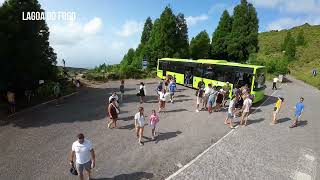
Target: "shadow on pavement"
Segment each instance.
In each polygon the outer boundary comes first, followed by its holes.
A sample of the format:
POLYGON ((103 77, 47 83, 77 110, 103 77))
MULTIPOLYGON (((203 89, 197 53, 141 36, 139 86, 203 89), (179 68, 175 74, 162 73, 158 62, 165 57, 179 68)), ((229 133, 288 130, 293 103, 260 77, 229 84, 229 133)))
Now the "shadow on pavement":
POLYGON ((134 172, 136 173, 126 174, 121 174, 116 176, 112 178, 92 178, 92 180, 136 180, 149 179, 153 178, 154 175, 152 173, 140 172, 134 172))
POLYGON ((135 128, 135 125, 134 124, 130 124, 128 125, 122 126, 117 129, 126 129, 131 130, 135 128))
POLYGON ((127 121, 134 120, 134 116, 127 116, 129 117, 120 118, 122 117, 118 118, 118 120, 127 121))
POLYGON ((182 102, 194 100, 195 99, 181 99, 177 100, 174 100, 174 102, 182 102))
POLYGON ((264 118, 261 118, 253 120, 248 119, 248 124, 260 123, 261 122, 265 120, 264 118))
POLYGON ((289 118, 280 118, 282 119, 278 119, 278 123, 282 123, 292 120, 289 118))
POLYGON ((155 144, 156 143, 160 142, 158 141, 166 140, 179 136, 177 135, 182 133, 181 131, 177 131, 175 132, 168 132, 162 133, 160 132, 156 138, 155 144))
POLYGON ((308 121, 306 120, 302 121, 298 121, 297 127, 303 127, 307 125, 308 123, 308 121))
POLYGON ((165 111, 167 113, 177 112, 188 111, 187 109, 177 109, 173 110, 165 111))

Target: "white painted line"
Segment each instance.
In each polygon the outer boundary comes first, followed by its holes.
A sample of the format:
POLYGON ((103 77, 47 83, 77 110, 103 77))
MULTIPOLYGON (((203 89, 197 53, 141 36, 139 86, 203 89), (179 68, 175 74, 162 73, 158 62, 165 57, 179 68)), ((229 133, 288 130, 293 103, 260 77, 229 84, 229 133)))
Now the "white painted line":
MULTIPOLYGON (((195 162, 207 152, 222 141, 222 140, 234 131, 236 130, 234 129, 233 129, 229 132, 215 143, 213 144, 205 150, 194 159, 185 165, 177 171, 165 179, 166 180, 170 180, 190 166, 195 162)), ((259 109, 260 109, 260 107, 266 103, 277 91, 278 93, 278 90, 277 90, 273 92, 265 101, 248 116, 249 117, 250 117, 252 113, 253 115, 255 111, 259 109)), ((283 87, 282 86, 282 84, 281 84, 279 88, 283 87)))
MULTIPOLYGON (((42 103, 39 104, 28 108, 15 113, 8 116, 7 117, 9 118, 17 115, 18 114, 22 113, 29 110, 43 105, 56 101, 56 99, 55 99, 42 103)), ((72 93, 68 95, 60 97, 60 98, 64 98, 69 97, 80 92, 77 92, 79 91, 72 93)))
POLYGON ((314 161, 315 160, 314 156, 307 154, 306 153, 305 158, 311 161, 314 161))
POLYGON ((295 175, 294 179, 297 180, 312 180, 311 176, 307 174, 300 172, 296 172, 295 175))

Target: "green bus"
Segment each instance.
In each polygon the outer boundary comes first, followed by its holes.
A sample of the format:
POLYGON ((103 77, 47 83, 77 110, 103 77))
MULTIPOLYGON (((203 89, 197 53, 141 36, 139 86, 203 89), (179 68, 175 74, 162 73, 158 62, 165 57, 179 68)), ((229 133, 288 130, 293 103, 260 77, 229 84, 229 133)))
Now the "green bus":
MULTIPOLYGON (((225 60, 220 60, 200 59, 196 60, 182 59, 166 58, 158 59, 157 72, 157 76, 162 79, 164 79, 170 75, 176 78, 176 83, 183 85, 186 83, 186 76, 190 77, 191 88, 197 88, 199 81, 203 80, 203 81, 207 86, 210 82, 213 86, 220 87, 225 86, 227 81, 231 85, 231 89, 236 86, 239 87, 247 84, 250 89, 250 94, 254 95, 254 103, 261 101, 264 97, 265 81, 265 67, 261 66, 229 62, 225 60)), ((232 96, 232 90, 229 95, 232 96)))

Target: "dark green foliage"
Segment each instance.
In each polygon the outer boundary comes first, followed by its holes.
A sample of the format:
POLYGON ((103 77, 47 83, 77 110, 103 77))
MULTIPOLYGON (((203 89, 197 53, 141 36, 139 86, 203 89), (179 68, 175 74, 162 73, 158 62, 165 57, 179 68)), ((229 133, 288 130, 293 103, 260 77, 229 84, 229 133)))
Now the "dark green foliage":
POLYGON ((211 54, 212 52, 212 58, 215 59, 228 59, 228 53, 227 49, 229 40, 230 33, 232 28, 232 19, 229 14, 227 10, 225 10, 221 16, 219 24, 217 28, 213 34, 211 45, 212 49, 211 54))
POLYGON ((146 44, 148 41, 150 37, 151 29, 152 31, 152 25, 153 27, 152 21, 150 17, 149 16, 146 20, 145 25, 144 23, 144 27, 141 37, 141 44, 146 44))
POLYGON ((282 74, 287 74, 289 70, 288 67, 289 63, 287 59, 286 58, 274 57, 270 57, 266 59, 264 59, 258 58, 256 54, 251 54, 249 58, 249 64, 266 66, 267 70, 268 73, 271 74, 277 75, 282 74))
POLYGON ((194 38, 192 38, 190 45, 190 52, 192 59, 205 59, 209 58, 210 46, 210 41, 208 33, 206 31, 202 31, 194 38))
POLYGON ((176 52, 173 57, 180 58, 188 58, 189 56, 189 46, 188 33, 188 29, 186 21, 183 14, 181 13, 179 13, 176 17, 176 38, 176 52))
POLYGON ((281 46, 281 50, 284 51, 286 50, 287 45, 289 41, 293 38, 290 31, 288 31, 286 36, 281 46))
POLYGON ((44 80, 52 80, 56 79, 57 72, 56 63, 56 55, 53 49, 49 44, 49 29, 45 21, 22 21, 22 12, 32 12, 30 11, 44 12, 37 0, 31 0, 27 1, 19 0, 9 0, 4 2, 3 6, 0 7, 0 50, 1 48, 0 57, 0 75, 3 82, 5 84, 12 81, 16 87, 22 89, 36 81, 43 79, 44 80))
POLYGON ((305 45, 304 33, 303 30, 300 30, 300 31, 297 37, 296 41, 296 45, 299 46, 305 45))
POLYGON ((228 47, 227 47, 230 59, 237 62, 245 62, 248 58, 251 53, 256 53, 258 50, 258 27, 259 29, 257 14, 255 9, 252 4, 249 3, 245 0, 241 0, 241 4, 236 6, 234 9, 232 25, 232 28, 230 36, 230 41, 228 47))
POLYGON ((296 46, 295 41, 293 37, 291 37, 287 43, 286 47, 285 48, 285 54, 289 61, 291 61, 295 59, 296 51, 296 46))

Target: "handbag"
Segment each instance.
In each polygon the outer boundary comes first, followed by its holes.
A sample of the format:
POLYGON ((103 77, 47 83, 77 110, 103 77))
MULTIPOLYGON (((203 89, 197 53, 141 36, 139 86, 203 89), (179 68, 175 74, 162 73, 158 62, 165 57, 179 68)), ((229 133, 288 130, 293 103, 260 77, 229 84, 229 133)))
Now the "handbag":
POLYGON ((72 167, 70 169, 70 173, 77 176, 78 174, 78 173, 75 167, 74 168, 74 164, 72 161, 72 167))

